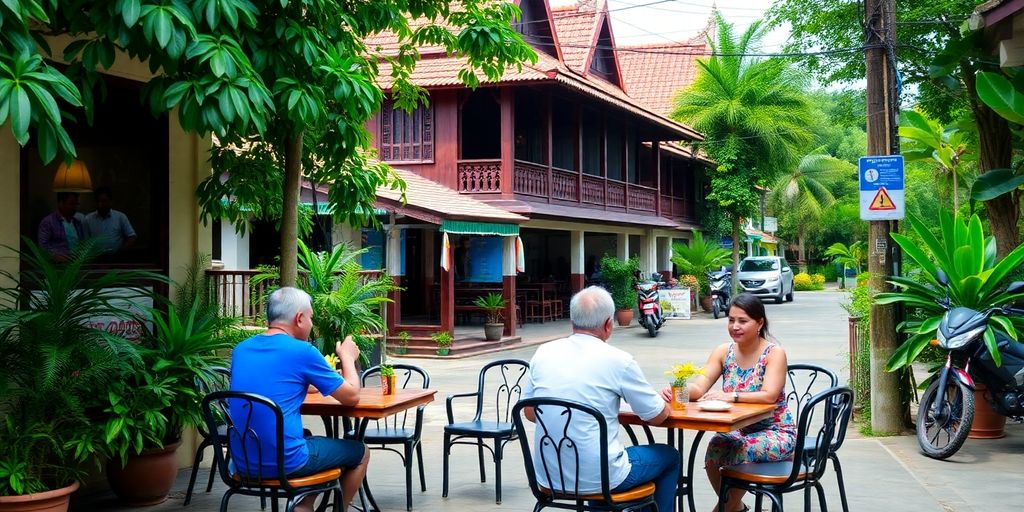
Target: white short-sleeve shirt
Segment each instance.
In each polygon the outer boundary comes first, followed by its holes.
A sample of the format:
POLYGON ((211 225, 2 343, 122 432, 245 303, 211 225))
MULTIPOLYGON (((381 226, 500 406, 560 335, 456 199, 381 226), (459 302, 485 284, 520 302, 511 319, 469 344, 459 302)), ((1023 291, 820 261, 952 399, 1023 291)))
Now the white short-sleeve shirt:
POLYGON ((106 253, 113 253, 119 250, 126 239, 136 236, 135 231, 126 215, 119 211, 111 209, 105 218, 96 210, 85 217, 84 223, 90 237, 100 238, 100 244, 106 253))
MULTIPOLYGON (((551 397, 577 401, 594 407, 603 415, 608 429, 609 481, 612 489, 624 481, 631 468, 625 449, 619 439, 619 422, 620 400, 624 399, 640 418, 647 420, 657 416, 664 408, 665 402, 647 381, 631 354, 611 346, 597 338, 586 334, 574 334, 566 338, 553 341, 539 347, 530 363, 530 374, 522 398, 551 397)), ((601 486, 599 460, 599 431, 592 421, 581 421, 577 418, 573 422, 567 436, 576 442, 580 455, 579 492, 598 492, 601 486)), ((533 455, 539 485, 548 486, 541 457, 553 457, 548 450, 533 455)), ((563 475, 567 484, 575 477, 575 463, 563 457, 563 475)), ((557 462, 549 460, 547 468, 549 472, 557 471, 557 462)), ((541 446, 539 437, 543 431, 538 425, 535 447, 541 446)))

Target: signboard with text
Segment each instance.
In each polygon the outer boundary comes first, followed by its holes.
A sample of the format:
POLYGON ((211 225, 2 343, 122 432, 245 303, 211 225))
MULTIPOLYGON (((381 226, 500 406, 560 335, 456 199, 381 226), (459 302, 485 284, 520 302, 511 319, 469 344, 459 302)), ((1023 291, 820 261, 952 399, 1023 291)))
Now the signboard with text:
MULTIPOLYGON (((109 288, 103 289, 111 307, 128 313, 124 318, 104 315, 96 315, 89 318, 86 322, 89 327, 120 336, 133 341, 141 338, 143 325, 140 321, 145 321, 150 315, 148 311, 154 307, 152 287, 143 287, 138 289, 126 288, 109 288)), ((46 297, 45 292, 33 291, 34 295, 39 298, 46 297)), ((153 326, 151 321, 146 321, 146 328, 151 331, 153 326)))
POLYGON ((689 319, 691 316, 691 292, 689 288, 675 288, 671 289, 659 289, 661 307, 664 318, 669 319, 689 319))
POLYGON ((905 200, 904 159, 902 155, 890 156, 867 156, 859 158, 860 219, 868 221, 883 220, 902 220, 905 215, 905 200))

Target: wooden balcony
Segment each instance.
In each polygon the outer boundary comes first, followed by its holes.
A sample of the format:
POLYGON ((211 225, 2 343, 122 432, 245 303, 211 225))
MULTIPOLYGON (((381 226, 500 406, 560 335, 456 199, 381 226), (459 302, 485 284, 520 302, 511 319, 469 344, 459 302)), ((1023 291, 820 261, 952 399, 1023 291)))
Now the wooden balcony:
POLYGON ((551 168, 533 163, 516 160, 513 175, 513 192, 518 195, 527 196, 555 202, 575 202, 589 208, 612 209, 641 212, 657 212, 658 189, 579 173, 556 168, 551 168))
POLYGON ((697 224, 696 203, 683 198, 661 195, 661 216, 678 221, 697 224))
POLYGON ((457 165, 457 177, 458 189, 459 193, 480 194, 495 194, 501 192, 501 160, 460 160, 457 165))

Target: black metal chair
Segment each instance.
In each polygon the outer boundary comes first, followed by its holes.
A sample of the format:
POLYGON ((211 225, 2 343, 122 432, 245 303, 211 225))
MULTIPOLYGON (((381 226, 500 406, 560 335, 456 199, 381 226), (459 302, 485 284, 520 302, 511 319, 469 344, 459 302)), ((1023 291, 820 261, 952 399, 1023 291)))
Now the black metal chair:
MULTIPOLYGON (((787 402, 794 414, 798 414, 809 399, 819 392, 839 385, 839 380, 833 372, 823 367, 812 364, 789 364, 788 371, 789 390, 786 394, 787 402)), ((849 511, 841 465, 837 453, 845 438, 848 422, 842 422, 830 449, 829 457, 832 461, 836 474, 843 512, 849 511)), ((815 449, 814 445, 805 447, 805 453, 813 453, 815 449)), ((814 443, 815 439, 809 439, 807 443, 814 443)))
MULTIPOLYGON (((375 449, 391 451, 402 457, 406 473, 406 487, 407 509, 412 510, 412 473, 414 448, 419 468, 421 491, 426 491, 421 439, 425 404, 416 408, 415 417, 410 419, 408 410, 398 414, 379 420, 367 427, 364 438, 365 446, 375 449), (401 452, 387 445, 403 445, 405 451, 401 452)), ((430 378, 426 371, 416 366, 404 364, 393 364, 396 381, 396 388, 404 389, 414 387, 429 388, 430 378)), ((364 387, 375 382, 379 385, 380 367, 374 366, 365 370, 361 375, 361 382, 364 387)))
POLYGON ((783 493, 804 490, 804 512, 811 511, 811 488, 816 490, 821 510, 827 510, 824 493, 820 480, 826 469, 832 447, 840 431, 844 430, 849 420, 853 404, 853 392, 847 387, 833 387, 806 400, 799 414, 797 436, 794 457, 788 461, 760 463, 748 463, 723 467, 718 509, 724 510, 729 490, 737 487, 757 495, 755 510, 760 510, 761 496, 768 496, 773 505, 773 512, 783 512, 783 493))
MULTIPOLYGON (((203 440, 197 448, 191 470, 190 477, 183 506, 189 506, 194 488, 196 482, 199 465, 203 459, 206 448, 214 446, 209 432, 204 424, 200 424, 196 427, 203 440)), ((215 381, 208 383, 198 379, 196 383, 200 394, 204 396, 212 392, 228 389, 230 384, 230 370, 222 367, 212 368, 216 376, 215 381)), ((210 473, 207 485, 206 492, 211 492, 216 472, 216 464, 211 464, 210 473)), ((226 432, 226 426, 222 423, 217 426, 222 437, 226 432)))
POLYGON ((654 500, 655 485, 649 482, 621 492, 613 493, 610 485, 607 423, 602 415, 593 407, 574 401, 544 397, 537 397, 520 400, 513 409, 513 420, 522 451, 530 488, 537 501, 533 512, 549 507, 581 511, 585 510, 606 511, 633 511, 648 508, 657 512, 657 505, 654 500), (599 431, 599 456, 581 454, 576 441, 567 435, 571 429, 595 430, 599 431), (580 488, 579 467, 600 467, 600 490, 580 488), (536 436, 532 442, 523 420, 523 408, 534 408, 536 436))
MULTIPOLYGON (((284 469, 284 419, 280 407, 270 399, 259 395, 234 391, 217 391, 206 396, 202 403, 202 411, 213 445, 226 447, 226 455, 220 450, 214 450, 214 460, 223 481, 229 487, 222 498, 220 512, 226 512, 230 497, 236 494, 261 497, 270 496, 272 511, 277 512, 279 495, 287 497, 286 512, 292 512, 296 504, 308 496, 323 493, 333 494, 334 512, 340 512, 343 501, 342 490, 340 485, 341 469, 332 469, 307 476, 288 478, 284 469), (276 452, 277 468, 270 474, 263 474, 261 469, 257 475, 250 475, 232 468, 228 460, 247 468, 254 466, 259 467, 259 460, 265 448, 276 452), (266 446, 251 426, 255 414, 270 415, 274 418, 274 443, 266 446), (221 423, 225 424, 224 435, 219 432, 217 426, 221 423), (229 415, 229 408, 234 410, 235 416, 229 415)), ((322 503, 320 510, 327 509, 322 503)))
POLYGON ((504 445, 516 439, 515 430, 511 417, 512 409, 521 396, 523 384, 529 369, 529 362, 518 359, 505 359, 490 362, 480 370, 477 390, 473 392, 449 395, 446 404, 447 417, 448 423, 444 429, 443 462, 443 498, 448 496, 449 470, 449 457, 452 446, 458 444, 477 445, 481 482, 486 482, 483 453, 485 448, 491 452, 495 463, 496 495, 496 503, 501 503, 501 462, 504 445), (455 423, 452 405, 454 398, 476 397, 476 408, 473 420, 466 422, 455 423), (494 393, 493 410, 485 400, 485 394, 494 393), (486 440, 493 440, 493 449, 485 444, 486 440))

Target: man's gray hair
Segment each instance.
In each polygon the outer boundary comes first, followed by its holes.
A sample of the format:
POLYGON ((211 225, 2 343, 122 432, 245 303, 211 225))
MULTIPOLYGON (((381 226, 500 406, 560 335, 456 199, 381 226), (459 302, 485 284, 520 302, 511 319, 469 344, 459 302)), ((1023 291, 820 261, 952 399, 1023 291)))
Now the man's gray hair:
POLYGON ((282 287, 272 293, 268 299, 267 304, 267 319, 268 325, 272 325, 276 323, 291 323, 292 319, 299 313, 311 308, 311 298, 309 294, 302 290, 294 287, 282 287))
POLYGON ((614 302, 608 291, 603 288, 595 286, 590 286, 574 295, 570 302, 570 319, 574 328, 586 330, 597 329, 603 327, 606 321, 612 318, 615 312, 614 302))

